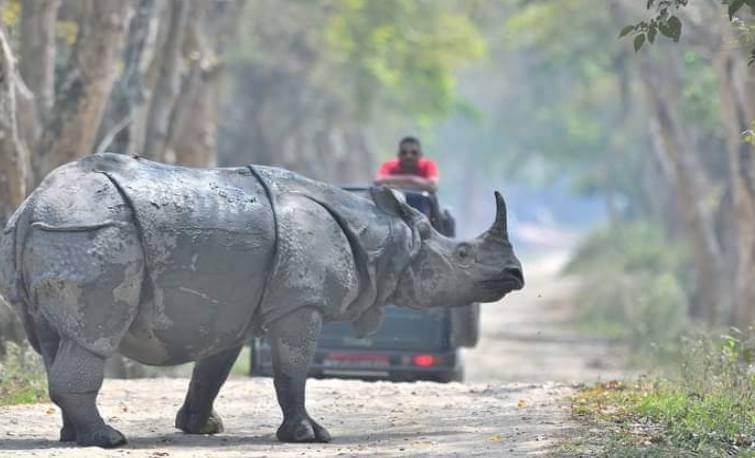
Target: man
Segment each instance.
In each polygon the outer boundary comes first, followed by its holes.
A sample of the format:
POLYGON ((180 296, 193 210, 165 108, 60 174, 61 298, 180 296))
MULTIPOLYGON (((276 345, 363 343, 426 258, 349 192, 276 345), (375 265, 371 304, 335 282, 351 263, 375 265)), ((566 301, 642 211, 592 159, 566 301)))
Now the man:
POLYGON ((431 192, 436 192, 439 177, 437 165, 430 159, 424 157, 419 140, 414 137, 404 137, 399 144, 398 157, 385 162, 379 169, 374 184, 398 188, 405 188, 431 192))

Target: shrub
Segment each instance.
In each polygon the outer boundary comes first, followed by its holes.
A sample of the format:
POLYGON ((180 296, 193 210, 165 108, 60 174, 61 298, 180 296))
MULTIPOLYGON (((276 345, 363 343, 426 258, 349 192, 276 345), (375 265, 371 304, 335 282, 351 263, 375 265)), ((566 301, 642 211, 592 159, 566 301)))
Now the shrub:
POLYGON ((654 226, 642 223, 632 223, 620 228, 604 229, 596 232, 584 241, 567 267, 565 271, 581 275, 583 282, 577 294, 577 320, 581 327, 605 335, 627 339, 637 352, 646 353, 670 346, 680 338, 688 327, 687 314, 687 296, 683 285, 685 258, 684 250, 666 240, 661 230, 654 226))
POLYGON ((20 345, 8 342, 5 356, 0 362, 0 405, 8 405, 39 402, 47 399, 47 379, 41 357, 37 354, 27 345, 20 345))
POLYGON ((594 439, 604 447, 607 456, 755 456, 755 375, 752 357, 755 346, 752 330, 746 334, 736 330, 719 338, 698 338, 685 340, 675 376, 667 379, 652 379, 644 378, 632 383, 612 382, 599 384, 585 389, 572 399, 573 414, 582 419, 588 418, 598 422, 601 429, 612 431, 604 437, 594 439))

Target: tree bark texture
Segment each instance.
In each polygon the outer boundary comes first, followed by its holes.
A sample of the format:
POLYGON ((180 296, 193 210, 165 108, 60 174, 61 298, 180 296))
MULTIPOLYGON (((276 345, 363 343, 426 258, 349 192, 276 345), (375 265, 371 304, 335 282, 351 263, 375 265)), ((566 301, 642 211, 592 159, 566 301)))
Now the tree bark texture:
POLYGON ((193 0, 194 4, 188 24, 184 47, 185 59, 188 63, 188 70, 183 79, 181 92, 176 103, 175 112, 171 123, 167 156, 178 164, 201 167, 214 165, 216 161, 217 143, 217 129, 221 87, 225 74, 226 65, 222 58, 229 39, 235 35, 241 18, 241 11, 245 2, 241 0, 221 2, 202 2, 193 0))
POLYGON ((130 35, 128 47, 126 52, 127 60, 127 80, 126 85, 129 96, 130 124, 128 128, 128 143, 124 150, 130 154, 141 155, 153 158, 157 156, 147 151, 145 143, 147 138, 148 122, 154 92, 156 87, 161 61, 160 57, 167 34, 172 10, 172 4, 166 1, 148 0, 143 0, 142 8, 147 8, 151 10, 137 16, 137 21, 130 35))
POLYGON ((166 153, 172 114, 181 87, 182 61, 182 47, 190 11, 194 6, 192 2, 181 0, 171 0, 170 6, 169 26, 159 54, 156 58, 157 72, 156 82, 147 117, 144 147, 146 154, 159 160, 166 161, 166 153))
POLYGON ((45 119, 54 103, 54 75, 55 53, 55 23, 60 0, 36 0, 23 2, 20 26, 19 63, 19 69, 26 86, 35 94, 37 111, 41 118, 45 119))
POLYGON ((668 180, 674 186, 678 209, 684 219, 692 246, 695 271, 695 292, 691 302, 691 316, 713 325, 720 320, 720 309, 727 300, 727 289, 723 285, 725 270, 721 247, 716 236, 713 214, 714 206, 710 204, 711 188, 696 148, 690 140, 693 136, 686 132, 676 110, 680 103, 679 89, 681 85, 678 68, 667 54, 662 67, 646 53, 640 57, 642 78, 650 112, 651 132, 655 132, 657 137, 655 152, 658 156, 668 180))
POLYGON ((10 215, 26 196, 27 190, 27 180, 29 172, 29 158, 28 151, 19 136, 16 114, 17 106, 16 101, 17 85, 19 81, 15 60, 9 45, 4 31, 0 27, 0 228, 4 227, 6 222, 10 215))
POLYGON ((753 311, 755 307, 755 182, 753 178, 753 148, 743 140, 742 135, 753 120, 751 108, 748 104, 747 86, 737 84, 742 81, 740 75, 749 73, 741 54, 723 50, 715 57, 714 66, 718 77, 723 123, 726 130, 725 134, 728 164, 728 181, 727 185, 731 198, 730 212, 731 232, 733 236, 726 254, 726 261, 732 268, 732 286, 733 300, 726 314, 726 323, 745 327, 755 319, 753 311))
POLYGON ((116 0, 88 0, 82 3, 83 12, 77 37, 66 74, 61 84, 50 118, 45 126, 34 162, 35 177, 38 182, 55 167, 92 152, 98 129, 115 79, 122 48, 132 11, 132 2, 116 0))

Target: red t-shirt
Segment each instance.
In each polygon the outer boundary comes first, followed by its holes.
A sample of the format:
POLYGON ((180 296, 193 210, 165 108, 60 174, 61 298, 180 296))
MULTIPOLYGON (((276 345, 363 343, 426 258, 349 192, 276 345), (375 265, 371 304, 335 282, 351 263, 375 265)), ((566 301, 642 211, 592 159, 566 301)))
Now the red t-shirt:
POLYGON ((418 161, 416 172, 412 173, 407 173, 401 170, 399 159, 395 158, 387 161, 381 166, 377 173, 378 178, 392 175, 406 174, 410 174, 429 179, 438 179, 439 175, 438 168, 435 162, 430 159, 422 157, 418 161))

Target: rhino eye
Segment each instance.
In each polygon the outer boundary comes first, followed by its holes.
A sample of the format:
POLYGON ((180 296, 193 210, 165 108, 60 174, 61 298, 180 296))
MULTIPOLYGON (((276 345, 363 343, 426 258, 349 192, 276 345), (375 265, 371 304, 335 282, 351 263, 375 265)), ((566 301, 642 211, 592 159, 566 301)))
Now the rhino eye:
POLYGON ((472 259, 473 255, 472 251, 471 246, 464 244, 458 246, 455 253, 456 257, 459 261, 463 263, 468 262, 472 259))

